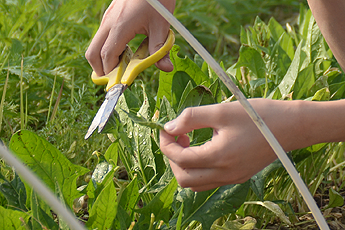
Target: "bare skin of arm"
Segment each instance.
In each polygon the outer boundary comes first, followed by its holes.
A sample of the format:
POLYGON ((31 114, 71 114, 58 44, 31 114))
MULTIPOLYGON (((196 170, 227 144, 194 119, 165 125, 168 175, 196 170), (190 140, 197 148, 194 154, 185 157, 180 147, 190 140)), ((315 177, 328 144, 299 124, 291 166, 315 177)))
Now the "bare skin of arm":
MULTIPOLYGON (((170 164, 179 184, 183 187, 189 187, 195 191, 204 191, 224 185, 244 182, 275 160, 276 156, 260 132, 238 102, 220 104, 186 109, 179 117, 165 125, 165 131, 161 131, 160 138, 160 146, 162 151, 170 159, 170 164), (212 140, 200 146, 190 147, 187 133, 195 129, 205 128, 210 126, 214 131, 212 140), (178 137, 176 141, 174 136, 178 137)), ((260 115, 276 137, 285 151, 289 151, 309 146, 317 143, 345 141, 345 100, 326 102, 296 101, 276 101, 265 99, 253 99, 249 101, 260 115)), ((345 0, 310 0, 309 3, 315 18, 330 47, 341 66, 345 68, 345 0)))
POLYGON ((307 0, 315 19, 324 37, 336 58, 344 71, 345 69, 345 1, 341 0, 307 0))

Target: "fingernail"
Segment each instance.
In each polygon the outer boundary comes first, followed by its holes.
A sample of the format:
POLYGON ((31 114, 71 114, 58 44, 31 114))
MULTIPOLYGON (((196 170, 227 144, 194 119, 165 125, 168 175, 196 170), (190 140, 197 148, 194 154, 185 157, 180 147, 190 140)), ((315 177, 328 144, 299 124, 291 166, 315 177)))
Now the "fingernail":
POLYGON ((172 131, 176 128, 176 124, 175 120, 173 120, 169 122, 164 125, 164 129, 167 131, 172 131))

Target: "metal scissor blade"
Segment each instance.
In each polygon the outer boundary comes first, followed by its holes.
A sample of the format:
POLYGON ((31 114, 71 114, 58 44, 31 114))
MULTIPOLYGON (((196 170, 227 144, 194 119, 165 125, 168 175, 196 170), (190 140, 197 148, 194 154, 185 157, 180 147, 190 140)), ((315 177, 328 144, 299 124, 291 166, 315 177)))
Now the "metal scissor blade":
POLYGON ((106 95, 106 99, 108 102, 101 117, 98 127, 98 133, 102 132, 114 109, 117 103, 119 98, 123 92, 127 87, 127 85, 123 84, 117 84, 110 89, 106 95))
POLYGON ((94 118, 84 138, 85 138, 85 140, 89 138, 99 125, 100 122, 104 111, 107 106, 107 105, 109 101, 106 99, 105 99, 97 113, 94 118))

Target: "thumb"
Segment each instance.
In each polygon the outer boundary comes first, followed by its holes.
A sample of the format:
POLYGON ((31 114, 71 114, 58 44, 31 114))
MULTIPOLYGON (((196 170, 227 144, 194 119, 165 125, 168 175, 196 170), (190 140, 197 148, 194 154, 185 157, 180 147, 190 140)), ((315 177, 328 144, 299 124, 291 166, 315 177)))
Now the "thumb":
POLYGON ((198 107, 191 107, 186 109, 175 119, 169 122, 164 125, 164 130, 171 135, 175 136, 179 136, 187 133, 192 131, 196 129, 207 128, 212 128, 217 129, 217 120, 213 118, 217 115, 214 109, 212 109, 212 106, 202 106, 198 107))

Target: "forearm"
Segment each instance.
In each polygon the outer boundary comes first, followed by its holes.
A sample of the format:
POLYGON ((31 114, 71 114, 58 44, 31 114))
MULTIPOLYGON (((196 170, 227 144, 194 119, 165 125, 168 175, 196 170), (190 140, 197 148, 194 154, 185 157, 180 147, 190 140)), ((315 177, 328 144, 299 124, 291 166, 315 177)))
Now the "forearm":
POLYGON ((345 71, 345 0, 308 0, 309 5, 312 11, 314 17, 323 35, 336 58, 343 70, 345 71))
POLYGON ((305 142, 305 146, 300 147, 306 147, 313 144, 328 142, 334 142, 345 141, 345 100, 337 100, 339 101, 320 102, 300 101, 299 109, 301 114, 300 119, 300 130, 299 132, 303 134, 302 140, 305 142))

